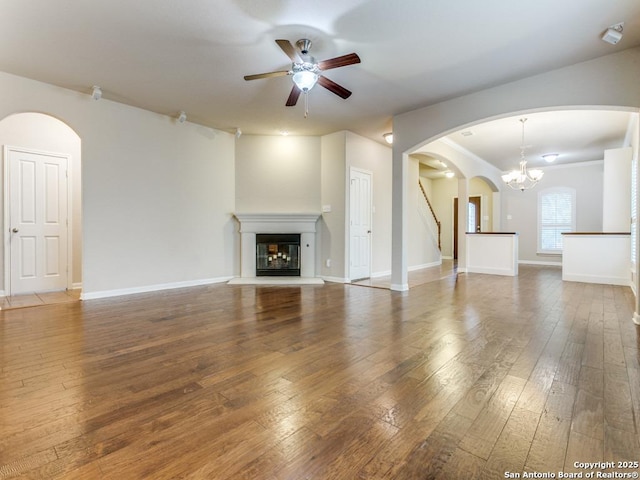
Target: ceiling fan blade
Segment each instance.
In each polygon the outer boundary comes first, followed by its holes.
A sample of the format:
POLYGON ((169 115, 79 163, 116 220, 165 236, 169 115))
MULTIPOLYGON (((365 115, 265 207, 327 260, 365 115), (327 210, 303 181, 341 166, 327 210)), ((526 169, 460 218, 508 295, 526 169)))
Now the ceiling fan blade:
POLYGON ((333 93, 339 96, 344 99, 347 99, 352 93, 352 92, 343 87, 324 76, 320 76, 318 79, 318 84, 319 84, 333 93))
POLYGON ((275 77, 288 75, 289 71, 274 71, 276 72, 271 72, 244 76, 244 79, 248 81, 258 79, 275 77))
POLYGON ((318 62, 318 67, 322 70, 326 70, 340 67, 355 64, 362 62, 359 57, 356 53, 349 54, 318 62))
POLYGON ((295 106, 301 93, 301 90, 295 85, 294 84, 286 103, 286 106, 295 106))
POLYGON ((292 44, 288 40, 282 39, 277 39, 275 40, 278 45, 291 60, 293 62, 300 62, 301 60, 292 44))

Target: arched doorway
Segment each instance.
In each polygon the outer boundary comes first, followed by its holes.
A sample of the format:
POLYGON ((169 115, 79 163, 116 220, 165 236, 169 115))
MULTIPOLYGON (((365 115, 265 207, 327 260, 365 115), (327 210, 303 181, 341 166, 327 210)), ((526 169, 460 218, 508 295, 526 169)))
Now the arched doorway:
MULTIPOLYGON (((499 230, 500 221, 499 214, 496 216, 496 210, 499 212, 499 197, 496 203, 496 197, 498 194, 498 189, 491 181, 483 177, 474 177, 469 180, 468 203, 466 223, 467 226, 465 230, 468 232, 489 232, 499 230)), ((458 197, 454 197, 452 210, 454 219, 452 228, 453 238, 453 258, 457 259, 458 232, 459 232, 457 215, 458 211, 458 197)))
POLYGON ((3 147, 4 180, 3 184, 5 240, 4 254, 1 260, 4 274, 0 291, 7 297, 18 294, 38 294, 52 290, 56 291, 80 289, 82 284, 81 163, 81 140, 74 130, 58 119, 42 113, 29 112, 10 115, 0 121, 0 143, 3 147), (55 223, 59 229, 54 235, 50 228, 55 223), (18 264, 15 259, 25 254, 18 264), (21 282, 22 278, 29 281, 21 282))

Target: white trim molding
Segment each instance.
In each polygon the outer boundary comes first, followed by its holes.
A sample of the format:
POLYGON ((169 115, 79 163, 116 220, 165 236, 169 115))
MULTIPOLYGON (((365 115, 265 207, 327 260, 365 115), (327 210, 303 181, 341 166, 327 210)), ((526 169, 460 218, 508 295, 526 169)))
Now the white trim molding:
POLYGON ((432 262, 430 263, 411 266, 408 267, 408 271, 415 271, 422 270, 424 269, 442 265, 442 261, 438 261, 432 262))
POLYGON ((81 300, 91 300, 105 298, 158 291, 207 285, 219 283, 225 283, 235 277, 220 277, 216 278, 213 278, 179 282, 138 287, 101 291, 86 293, 82 293, 80 297, 81 300))
POLYGON ((343 278, 330 276, 321 276, 322 279, 327 282, 334 283, 338 283, 347 284, 351 283, 351 280, 347 278, 343 278))

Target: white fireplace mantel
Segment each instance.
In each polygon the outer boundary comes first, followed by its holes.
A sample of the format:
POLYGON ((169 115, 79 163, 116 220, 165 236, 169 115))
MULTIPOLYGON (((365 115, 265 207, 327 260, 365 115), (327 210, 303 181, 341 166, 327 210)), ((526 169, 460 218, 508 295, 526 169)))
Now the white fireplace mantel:
POLYGON ((316 223, 321 213, 236 213, 235 216, 240 223, 240 233, 316 233, 316 223))
POLYGON ((240 272, 242 278, 252 278, 256 276, 256 234, 287 234, 292 233, 301 235, 301 278, 315 278, 316 224, 321 213, 234 213, 240 224, 241 244, 241 267, 240 272))

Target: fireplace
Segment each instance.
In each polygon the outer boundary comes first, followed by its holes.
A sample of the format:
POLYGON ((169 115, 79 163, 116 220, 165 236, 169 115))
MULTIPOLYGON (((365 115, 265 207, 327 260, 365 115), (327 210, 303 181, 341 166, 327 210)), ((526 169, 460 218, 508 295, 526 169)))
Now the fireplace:
POLYGON ((256 276, 300 276, 300 234, 256 234, 256 276))
POLYGON ((253 283, 260 284, 274 283, 281 284, 288 282, 294 284, 323 284, 322 279, 315 276, 316 223, 321 213, 234 213, 240 225, 240 279, 234 279, 229 283, 249 284, 253 283), (264 243, 265 247, 258 247, 258 243, 264 243), (271 265, 268 263, 271 255, 271 265))

